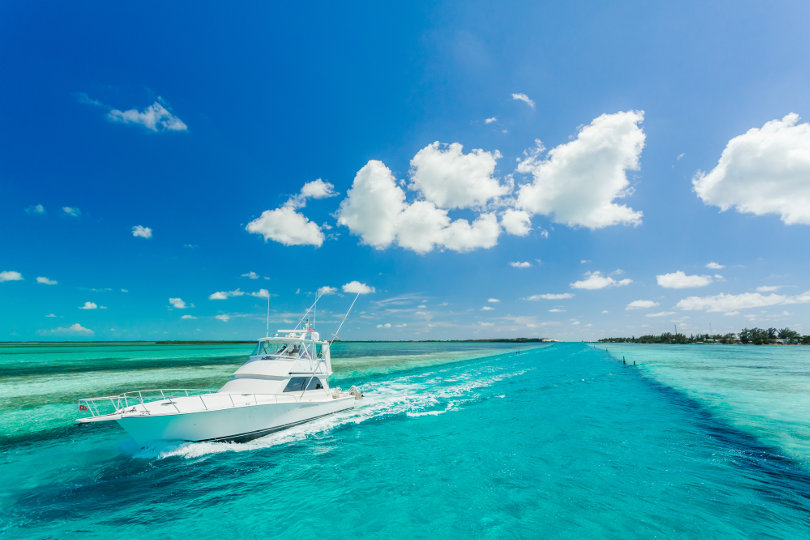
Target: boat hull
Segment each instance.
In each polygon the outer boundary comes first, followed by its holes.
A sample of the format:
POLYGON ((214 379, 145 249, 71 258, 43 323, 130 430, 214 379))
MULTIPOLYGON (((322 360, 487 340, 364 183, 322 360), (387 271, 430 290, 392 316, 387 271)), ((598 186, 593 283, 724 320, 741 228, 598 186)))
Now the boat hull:
POLYGON ((243 441, 255 438, 327 415, 353 408, 355 400, 353 396, 325 401, 262 404, 215 410, 175 414, 144 416, 123 416, 115 421, 139 444, 144 445, 158 441, 243 441))

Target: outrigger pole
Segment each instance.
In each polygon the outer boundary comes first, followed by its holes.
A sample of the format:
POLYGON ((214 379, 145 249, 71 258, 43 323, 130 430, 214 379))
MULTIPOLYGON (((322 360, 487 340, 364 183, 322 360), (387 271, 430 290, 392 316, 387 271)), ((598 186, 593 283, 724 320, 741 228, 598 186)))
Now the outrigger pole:
POLYGON ((333 341, 337 338, 338 334, 349 315, 352 309, 355 304, 361 293, 358 292, 346 313, 343 318, 339 326, 333 336, 332 340, 330 340, 330 346, 333 341))

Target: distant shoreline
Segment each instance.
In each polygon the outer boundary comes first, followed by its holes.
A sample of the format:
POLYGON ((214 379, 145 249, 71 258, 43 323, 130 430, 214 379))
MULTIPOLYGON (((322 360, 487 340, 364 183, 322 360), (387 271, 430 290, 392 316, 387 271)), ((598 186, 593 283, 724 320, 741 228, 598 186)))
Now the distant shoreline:
MULTIPOLYGON (((93 341, 34 341, 0 342, 0 347, 7 346, 61 345, 113 345, 142 344, 169 345, 240 344, 254 344, 258 340, 147 340, 113 341, 97 340, 93 341)), ((499 339, 492 339, 422 340, 335 340, 336 343, 550 343, 555 341, 548 338, 505 338, 499 339)))

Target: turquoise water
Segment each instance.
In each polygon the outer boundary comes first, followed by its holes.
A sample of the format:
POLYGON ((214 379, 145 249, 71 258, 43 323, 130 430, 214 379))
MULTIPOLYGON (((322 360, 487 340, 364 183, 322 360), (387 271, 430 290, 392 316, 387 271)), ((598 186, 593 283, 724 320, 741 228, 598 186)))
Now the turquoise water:
POLYGON ((360 384, 367 394, 359 408, 246 443, 198 443, 139 449, 115 426, 73 426, 77 397, 140 387, 218 386, 248 354, 250 345, 0 348, 0 534, 13 538, 145 536, 250 537, 528 538, 549 537, 805 537, 810 535, 810 481, 806 387, 810 378, 810 349, 794 347, 607 346, 561 344, 516 350, 515 345, 414 343, 410 344, 339 344, 336 349, 334 385, 360 384))

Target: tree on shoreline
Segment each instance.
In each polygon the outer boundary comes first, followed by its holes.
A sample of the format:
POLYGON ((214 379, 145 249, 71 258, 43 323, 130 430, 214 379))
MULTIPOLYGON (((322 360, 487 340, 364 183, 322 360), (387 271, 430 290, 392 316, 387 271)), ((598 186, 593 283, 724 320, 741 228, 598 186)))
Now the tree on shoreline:
POLYGON ((659 335, 644 335, 637 338, 634 336, 630 338, 625 337, 603 338, 599 342, 619 343, 674 344, 709 343, 734 344, 752 344, 756 345, 769 344, 789 344, 793 345, 800 344, 810 345, 810 335, 803 335, 788 328, 778 330, 774 328, 763 329, 754 327, 750 329, 745 328, 737 334, 732 333, 724 334, 701 334, 686 336, 686 334, 665 332, 659 335))

